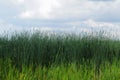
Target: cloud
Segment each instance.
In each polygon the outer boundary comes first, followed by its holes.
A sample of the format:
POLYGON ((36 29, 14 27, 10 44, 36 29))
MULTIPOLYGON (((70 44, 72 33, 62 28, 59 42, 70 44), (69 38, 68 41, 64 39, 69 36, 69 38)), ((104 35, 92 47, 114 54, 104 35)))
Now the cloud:
POLYGON ((2 12, 0 13, 0 17, 4 17, 2 18, 8 17, 12 19, 17 18, 17 19, 30 20, 40 19, 41 20, 65 20, 70 21, 79 20, 81 21, 89 19, 93 19, 98 21, 113 22, 120 22, 120 4, 119 6, 120 2, 119 0, 68 0, 70 1, 66 0, 4 0, 0 2, 0 9, 2 9, 2 12), (6 13, 10 12, 9 13, 9 14, 6 13))
POLYGON ((88 0, 91 1, 116 1, 114 0, 88 0))
POLYGON ((116 37, 120 38, 120 25, 106 22, 100 22, 90 19, 89 19, 85 21, 79 21, 75 22, 77 21, 70 23, 72 22, 64 23, 64 24, 68 26, 64 27, 66 26, 57 27, 53 26, 55 27, 45 26, 40 26, 24 27, 19 27, 12 24, 9 24, 2 20, 0 20, 0 35, 3 34, 9 34, 15 32, 15 31, 20 32, 24 31, 37 32, 35 31, 42 32, 47 32, 48 34, 51 33, 49 34, 56 33, 62 34, 67 33, 73 33, 77 34, 82 33, 86 33, 91 34, 93 32, 97 32, 104 31, 105 33, 109 33, 109 36, 114 35, 116 37))
POLYGON ((30 0, 24 0, 22 4, 21 5, 25 7, 25 10, 20 13, 19 16, 19 17, 24 18, 35 18, 46 19, 50 19, 63 18, 67 18, 71 16, 72 17, 77 17, 79 16, 77 15, 82 16, 82 14, 86 14, 90 11, 86 9, 84 11, 82 8, 83 6, 78 6, 83 4, 83 1, 75 0, 68 0, 70 1, 66 0, 34 0, 28 1, 30 0), (80 9, 79 7, 80 7, 81 7, 80 9))
POLYGON ((86 33, 96 32, 105 31, 106 33, 110 33, 115 35, 115 34, 119 35, 118 34, 120 30, 120 26, 116 24, 105 22, 98 22, 91 19, 87 19, 89 20, 83 21, 68 23, 65 24, 69 26, 63 27, 46 27, 48 26, 44 27, 46 26, 42 27, 32 27, 31 30, 33 30, 37 31, 35 30, 40 31, 51 31, 58 32, 62 32, 65 33, 63 32, 71 33, 75 33, 88 32, 86 33))
MULTIPOLYGON (((19 14, 19 17, 24 18, 38 18, 45 19, 43 18, 47 19, 52 18, 52 16, 51 12, 53 12, 53 10, 60 6, 60 5, 57 0, 34 0, 28 1, 30 0, 25 0, 23 1, 22 1, 21 5, 25 7, 25 10, 19 14)), ((20 3, 19 1, 18 3, 20 3)))
MULTIPOLYGON (((119 6, 120 2, 119 0, 115 0, 114 2, 109 2, 105 5, 102 7, 100 8, 102 9, 98 9, 96 15, 96 20, 102 21, 115 22, 120 22, 120 14, 119 16, 120 12, 120 7, 119 9, 120 5, 119 6), (99 17, 98 18, 98 16, 99 16, 99 17)), ((95 18, 95 17, 94 16, 94 18, 95 18)))
POLYGON ((47 20, 56 19, 74 19, 85 20, 90 18, 100 21, 120 21, 120 7, 119 9, 120 5, 119 6, 120 2, 119 0, 108 1, 108 0, 107 1, 101 0, 103 1, 86 0, 82 1, 84 0, 68 0, 70 1, 66 0, 18 0, 14 1, 14 5, 15 3, 17 6, 17 7, 21 8, 21 12, 16 16, 23 19, 49 19, 47 20))

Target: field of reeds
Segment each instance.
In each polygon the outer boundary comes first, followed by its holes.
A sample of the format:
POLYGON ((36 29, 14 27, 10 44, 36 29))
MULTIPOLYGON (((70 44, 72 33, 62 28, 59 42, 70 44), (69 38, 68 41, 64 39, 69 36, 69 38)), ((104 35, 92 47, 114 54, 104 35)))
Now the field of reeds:
POLYGON ((120 80, 120 41, 116 39, 112 39, 108 37, 106 37, 101 34, 97 35, 98 36, 88 35, 84 35, 84 36, 72 34, 60 35, 53 34, 49 35, 47 35, 40 33, 34 33, 30 34, 26 32, 25 32, 17 34, 18 33, 16 33, 10 36, 5 35, 0 37, 0 80, 120 80))

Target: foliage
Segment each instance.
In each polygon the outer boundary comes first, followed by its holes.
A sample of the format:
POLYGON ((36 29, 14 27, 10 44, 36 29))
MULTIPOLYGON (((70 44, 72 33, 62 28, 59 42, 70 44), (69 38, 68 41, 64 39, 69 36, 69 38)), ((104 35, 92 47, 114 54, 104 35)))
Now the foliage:
POLYGON ((26 32, 18 34, 17 33, 8 38, 8 36, 0 37, 0 79, 5 80, 75 80, 73 79, 80 80, 80 79, 87 80, 91 80, 95 78, 95 76, 99 76, 99 79, 104 80, 119 80, 120 78, 118 75, 120 75, 119 67, 120 65, 116 62, 119 62, 120 56, 120 41, 118 40, 112 39, 105 37, 101 34, 98 35, 100 36, 86 35, 82 36, 73 34, 69 35, 67 34, 63 35, 59 35, 53 34, 49 35, 41 33, 36 33, 30 34, 26 32))

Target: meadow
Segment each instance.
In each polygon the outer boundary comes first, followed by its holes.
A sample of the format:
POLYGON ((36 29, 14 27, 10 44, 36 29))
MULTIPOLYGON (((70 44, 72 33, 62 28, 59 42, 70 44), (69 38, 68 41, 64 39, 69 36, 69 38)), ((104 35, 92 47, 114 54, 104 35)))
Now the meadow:
POLYGON ((0 38, 0 80, 120 80, 120 41, 116 39, 109 38, 104 36, 100 33, 96 36, 90 35, 85 35, 83 36, 79 34, 80 35, 73 34, 57 35, 55 34, 47 35, 38 32, 30 34, 26 32, 25 32, 17 34, 18 33, 16 33, 9 37, 8 35, 2 36, 0 38))

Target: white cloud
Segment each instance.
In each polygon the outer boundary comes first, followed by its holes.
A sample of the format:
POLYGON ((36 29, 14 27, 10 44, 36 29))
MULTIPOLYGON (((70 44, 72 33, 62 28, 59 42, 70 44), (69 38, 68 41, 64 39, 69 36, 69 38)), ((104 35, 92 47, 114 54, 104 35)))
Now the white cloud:
MULTIPOLYGON (((102 0, 98 1, 90 0, 4 0, 0 2, 0 4, 5 5, 9 5, 10 9, 12 9, 14 10, 10 10, 9 9, 8 7, 4 6, 4 9, 7 9, 2 12, 5 13, 8 11, 8 10, 11 11, 13 11, 12 14, 15 13, 14 15, 18 20, 18 17, 24 19, 28 19, 32 20, 37 19, 42 19, 40 20, 47 19, 49 20, 54 19, 54 20, 61 19, 67 19, 69 21, 79 19, 79 20, 83 20, 92 19, 100 21, 120 21, 120 4, 120 0, 106 1, 102 0)), ((8 14, 10 17, 11 19, 11 16, 12 15, 8 14)), ((3 14, 2 15, 3 17, 3 14)))
POLYGON ((111 18, 111 14, 112 15, 115 17, 113 18, 117 18, 115 14, 120 13, 120 8, 119 10, 120 4, 119 6, 120 2, 119 0, 118 0, 106 2, 104 1, 98 2, 100 1, 95 1, 79 0, 68 0, 70 1, 66 0, 17 0, 13 3, 19 4, 19 8, 20 7, 23 9, 19 15, 18 15, 19 17, 24 19, 25 17, 25 19, 29 18, 34 19, 57 19, 62 18, 60 19, 67 18, 75 18, 86 19, 90 18, 97 19, 103 19, 107 18, 108 20, 109 16, 111 18), (107 13, 110 13, 110 15, 107 13), (107 16, 107 14, 109 15, 107 16))
POLYGON ((7 0, 9 1, 13 4, 15 5, 19 5, 24 4, 25 0, 7 0))
POLYGON ((25 8, 23 12, 22 11, 20 15, 19 16, 19 17, 24 18, 37 18, 44 19, 48 19, 52 18, 52 16, 51 12, 53 12, 53 10, 60 6, 60 5, 57 0, 24 0, 24 1, 21 5, 25 7, 23 8, 25 8))
POLYGON ((32 18, 34 14, 32 13, 34 12, 26 11, 24 12, 22 12, 19 16, 22 18, 32 18))

